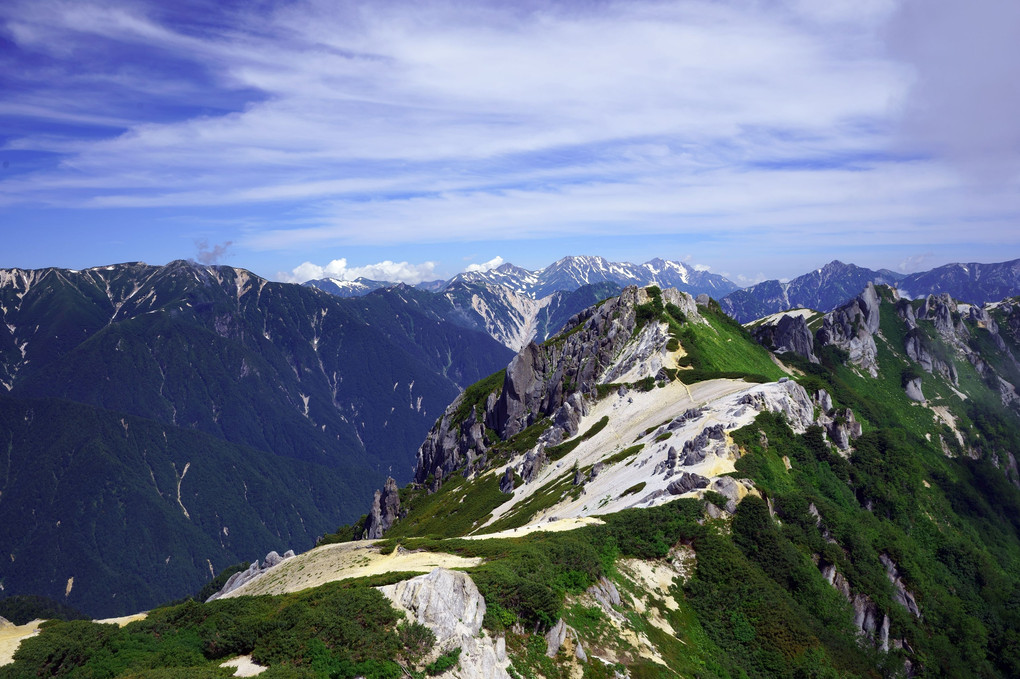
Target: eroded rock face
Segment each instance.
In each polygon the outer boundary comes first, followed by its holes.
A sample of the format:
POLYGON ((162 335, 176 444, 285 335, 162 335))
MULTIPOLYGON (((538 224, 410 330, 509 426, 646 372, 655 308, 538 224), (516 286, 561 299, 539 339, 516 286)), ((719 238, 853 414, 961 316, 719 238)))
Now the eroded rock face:
POLYGON ((865 290, 854 300, 825 315, 822 326, 816 334, 816 338, 821 346, 833 345, 848 352, 850 361, 868 372, 873 378, 878 376, 877 349, 873 336, 879 329, 880 300, 873 284, 869 283, 865 290))
POLYGON ((859 593, 854 593, 845 577, 836 570, 835 566, 830 564, 822 567, 822 574, 830 584, 834 586, 850 603, 854 612, 854 623, 861 634, 873 640, 880 649, 887 652, 889 648, 889 628, 890 622, 888 616, 880 610, 870 597, 859 593))
POLYGON ((682 427, 686 424, 700 418, 703 414, 703 409, 699 408, 693 408, 687 410, 681 415, 670 422, 667 428, 668 431, 673 431, 682 427))
POLYGON ((526 454, 522 467, 521 475, 525 483, 530 483, 548 463, 548 458, 543 448, 537 451, 532 451, 526 454))
POLYGON ((458 666, 451 672, 451 676, 463 679, 510 679, 506 669, 509 664, 503 640, 490 637, 481 628, 486 608, 485 601, 469 576, 462 572, 436 568, 431 573, 377 589, 412 619, 430 628, 436 636, 438 649, 445 651, 460 647, 461 653, 458 666))
POLYGON ((685 466, 689 466, 699 463, 707 457, 708 453, 725 447, 725 432, 722 424, 717 424, 705 428, 698 435, 684 443, 682 452, 683 458, 681 464, 685 466))
POLYGON ((826 390, 821 389, 816 392, 813 398, 814 403, 818 406, 822 413, 827 413, 833 409, 834 405, 831 397, 826 390))
POLYGON ((383 490, 375 492, 372 506, 369 513, 365 529, 365 538, 370 539, 377 539, 382 537, 386 530, 388 530, 399 517, 400 508, 399 491, 395 481, 392 477, 388 477, 383 490))
POLYGON ((916 362, 927 372, 941 374, 954 384, 958 384, 958 377, 955 365, 951 360, 947 361, 933 355, 928 346, 927 339, 921 330, 915 328, 907 332, 904 349, 907 356, 916 362))
POLYGON ((775 353, 779 354, 790 352, 801 356, 813 363, 819 363, 818 358, 813 354, 814 337, 808 327, 805 317, 799 314, 785 314, 775 323, 764 323, 753 329, 752 334, 758 342, 775 353))
POLYGON ((294 550, 288 550, 281 556, 275 551, 270 551, 265 557, 261 565, 257 560, 252 563, 247 570, 236 573, 230 577, 221 589, 208 598, 207 602, 215 600, 251 581, 286 560, 295 556, 294 550))
POLYGON ((676 480, 670 483, 667 487, 668 492, 672 495, 681 495, 696 489, 707 488, 710 483, 710 479, 694 473, 686 472, 681 472, 676 480))
POLYGON ((778 412, 785 415, 791 427, 798 433, 803 433, 808 427, 814 423, 814 403, 804 388, 792 380, 778 383, 779 389, 762 389, 754 390, 742 397, 740 403, 751 407, 758 411, 765 411, 778 412))
POLYGON ((917 314, 917 318, 931 321, 939 334, 945 339, 953 343, 964 340, 969 336, 969 332, 963 323, 959 313, 956 301, 946 292, 939 295, 929 295, 924 301, 917 314))
POLYGON ((863 434, 862 425, 856 420, 852 410, 846 408, 841 410, 832 409, 824 416, 819 416, 819 422, 823 427, 829 437, 839 449, 845 451, 849 450, 852 441, 863 434))
POLYGON ((512 492, 514 488, 514 479, 513 470, 511 467, 507 467, 500 481, 499 488, 501 492, 506 493, 512 492))
MULTIPOLYGON (((472 412, 464 422, 452 422, 451 418, 462 400, 453 403, 419 449, 415 480, 422 484, 431 474, 439 478, 471 463, 485 452, 484 433, 491 428, 503 441, 544 418, 551 418, 551 428, 543 439, 549 446, 577 433, 578 422, 587 412, 588 402, 594 398, 596 384, 612 381, 634 370, 653 375, 662 369, 667 354, 668 333, 657 323, 647 323, 633 342, 636 325, 636 307, 651 301, 648 291, 630 286, 617 297, 577 314, 565 326, 566 337, 560 341, 539 345, 532 343, 522 349, 510 363, 500 392, 486 399, 483 413, 472 412)), ((663 304, 675 304, 685 315, 688 322, 703 323, 693 299, 688 294, 670 289, 661 292, 663 304)))
POLYGON ((728 498, 725 506, 720 508, 732 514, 736 512, 737 505, 747 491, 747 487, 732 477, 720 477, 714 480, 710 488, 728 498))
POLYGON ((915 401, 923 403, 926 400, 921 389, 922 381, 920 377, 918 377, 908 381, 905 386, 905 390, 907 397, 915 401))
POLYGON ((568 628, 562 617, 549 631, 546 635, 547 647, 546 655, 551 658, 555 656, 564 642, 566 638, 568 628))
POLYGON ((621 606, 622 600, 618 590, 614 583, 602 575, 597 583, 588 588, 587 593, 593 597, 599 604, 606 614, 619 620, 625 619, 624 615, 616 609, 621 606))
POLYGON ((917 327, 916 317, 915 316, 912 305, 909 300, 902 299, 897 302, 896 307, 897 314, 904 320, 909 330, 912 330, 917 327))
POLYGON ((907 589, 897 566, 887 554, 881 554, 880 560, 886 570, 887 577, 894 586, 895 590, 893 596, 894 600, 905 608, 913 615, 919 619, 921 616, 921 612, 912 593, 907 589))

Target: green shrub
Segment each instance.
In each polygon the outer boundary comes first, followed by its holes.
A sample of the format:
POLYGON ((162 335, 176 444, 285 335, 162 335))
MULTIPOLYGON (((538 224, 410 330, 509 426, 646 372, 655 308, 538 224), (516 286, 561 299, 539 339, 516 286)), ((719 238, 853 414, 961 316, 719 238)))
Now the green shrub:
POLYGON ((626 489, 621 493, 620 497, 624 497, 629 495, 638 493, 645 488, 646 482, 642 481, 626 489))
POLYGON ((432 663, 426 666, 426 672, 431 676, 439 675, 454 667, 458 664, 462 648, 458 647, 445 653, 432 663))

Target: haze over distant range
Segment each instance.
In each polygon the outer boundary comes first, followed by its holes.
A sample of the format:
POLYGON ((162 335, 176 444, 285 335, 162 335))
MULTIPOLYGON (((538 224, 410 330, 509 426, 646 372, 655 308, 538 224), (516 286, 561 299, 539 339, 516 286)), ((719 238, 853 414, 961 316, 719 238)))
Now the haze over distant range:
POLYGON ((907 273, 957 261, 1000 262, 1020 255, 1020 96, 1013 85, 1020 79, 1020 5, 1009 0, 829 0, 507 3, 297 1, 276 3, 8 0, 0 10, 0 267, 83 267, 138 259, 157 264, 184 257, 243 266, 270 278, 299 281, 326 275, 420 282, 507 261, 535 270, 567 254, 599 254, 615 261, 679 260, 726 276, 739 284, 799 275, 834 259, 907 273))

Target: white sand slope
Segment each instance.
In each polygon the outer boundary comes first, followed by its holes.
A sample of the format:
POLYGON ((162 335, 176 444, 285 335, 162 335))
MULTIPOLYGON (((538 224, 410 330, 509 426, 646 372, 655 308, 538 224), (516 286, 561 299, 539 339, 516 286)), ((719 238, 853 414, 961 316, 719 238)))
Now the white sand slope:
MULTIPOLYGON (((727 432, 749 424, 759 412, 738 402, 744 395, 754 392, 776 392, 777 398, 783 398, 784 386, 777 383, 750 384, 741 380, 720 379, 697 383, 688 387, 678 381, 644 392, 632 390, 623 396, 614 394, 594 404, 577 429, 583 434, 604 416, 609 416, 608 426, 560 460, 549 465, 530 483, 516 488, 512 499, 496 509, 488 522, 476 531, 476 535, 532 495, 548 482, 572 473, 573 466, 583 469, 636 444, 645 444, 640 452, 628 459, 607 467, 596 478, 585 483, 584 492, 577 500, 565 500, 532 518, 527 527, 543 525, 551 519, 566 519, 613 513, 629 507, 654 505, 670 501, 676 497, 665 495, 646 502, 641 501, 654 491, 664 490, 673 479, 653 474, 656 463, 665 460, 670 446, 680 451, 686 441, 698 435, 708 426, 722 424, 727 432), (704 408, 704 414, 678 429, 665 441, 655 441, 661 426, 693 408, 704 408), (626 495, 622 493, 643 481, 646 485, 639 491, 626 495)), ((682 469, 712 479, 733 471, 736 455, 732 445, 726 455, 709 455, 702 462, 682 469)), ((523 454, 511 461, 510 466, 518 467, 524 460, 523 454)), ((502 474, 505 467, 499 467, 489 473, 502 474)))
POLYGON ((235 668, 234 677, 250 677, 257 676, 269 668, 257 664, 253 662, 250 655, 245 655, 236 657, 221 663, 220 667, 230 667, 235 668))
POLYGON ((410 552, 399 548, 386 555, 381 554, 374 541, 360 541, 326 545, 286 560, 223 597, 228 598, 246 595, 279 594, 316 587, 329 582, 399 571, 418 571, 427 572, 436 567, 453 568, 468 568, 482 563, 480 558, 465 558, 450 554, 427 552, 410 552))
POLYGON ((13 662, 13 656, 20 645, 23 639, 36 635, 42 620, 35 620, 24 625, 6 625, 0 626, 0 665, 5 665, 13 662))
POLYGON ((128 624, 140 620, 144 620, 147 616, 148 612, 144 612, 125 616, 95 620, 93 622, 104 624, 116 624, 121 627, 123 627, 128 624))

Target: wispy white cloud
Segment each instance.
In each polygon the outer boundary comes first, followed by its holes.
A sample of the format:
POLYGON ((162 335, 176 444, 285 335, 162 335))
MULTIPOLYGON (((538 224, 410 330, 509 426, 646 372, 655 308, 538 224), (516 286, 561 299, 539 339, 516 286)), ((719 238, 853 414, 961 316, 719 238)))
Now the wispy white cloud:
POLYGON ((278 279, 288 282, 301 283, 312 279, 333 278, 341 280, 353 280, 361 278, 391 282, 399 282, 414 284, 434 279, 436 263, 429 261, 417 264, 413 264, 406 261, 394 262, 389 260, 362 266, 348 266, 347 258, 340 258, 331 261, 325 265, 318 265, 311 262, 304 262, 289 273, 282 272, 277 275, 278 279))
MULTIPOLYGON (((173 22, 160 6, 138 2, 10 2, 0 13, 4 32, 22 51, 45 55, 31 89, 5 97, 0 115, 120 128, 118 134, 77 135, 41 128, 11 137, 5 149, 56 155, 60 164, 0 181, 0 205, 42 204, 74 208, 231 208, 255 212, 266 204, 298 205, 273 226, 249 226, 234 238, 237 248, 262 251, 365 244, 523 239, 598 233, 693 234, 711 232, 752 244, 766 238, 825 244, 853 239, 901 245, 919 239, 950 243, 961 238, 960 220, 981 220, 985 234, 967 230, 966 238, 1010 239, 1020 207, 1015 191, 993 185, 977 201, 942 158, 990 158, 992 147, 1017 148, 1015 94, 999 112, 976 113, 976 103, 1014 73, 1020 54, 994 30, 988 51, 962 35, 979 56, 960 59, 953 32, 985 22, 941 0, 927 17, 913 0, 642 1, 563 4, 303 1, 280 6, 266 13, 243 7, 217 22, 173 22), (158 74, 139 72, 130 58, 76 69, 72 62, 118 51, 156 55, 167 65, 158 74), (126 106, 130 101, 160 102, 159 116, 126 106), (940 116, 950 99, 962 101, 958 116, 940 116), (908 139, 900 120, 921 121, 908 139), (68 89, 84 93, 70 103, 68 89)), ((411 281, 422 265, 385 262, 364 276, 411 281)), ((305 263, 286 276, 329 275, 331 265, 305 263)), ((994 14, 1007 27, 1011 9, 994 14)))
POLYGON ((497 256, 487 262, 479 263, 473 263, 466 266, 464 270, 467 272, 483 272, 492 270, 504 263, 504 259, 501 256, 497 256))
POLYGON ((907 273, 911 273, 923 270, 931 266, 934 259, 934 255, 931 251, 919 254, 912 255, 905 258, 899 263, 898 268, 900 272, 907 273))

